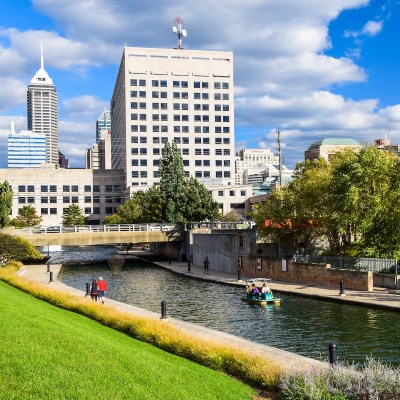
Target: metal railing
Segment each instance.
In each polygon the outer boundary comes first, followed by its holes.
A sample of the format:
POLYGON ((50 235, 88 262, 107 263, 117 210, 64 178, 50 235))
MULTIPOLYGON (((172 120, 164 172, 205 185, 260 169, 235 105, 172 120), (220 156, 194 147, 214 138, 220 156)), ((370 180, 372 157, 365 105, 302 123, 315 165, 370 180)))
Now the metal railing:
POLYGON ((169 224, 121 224, 119 225, 89 225, 69 226, 65 227, 61 226, 41 227, 33 227, 15 228, 15 231, 18 235, 18 232, 25 234, 44 234, 48 233, 55 234, 66 233, 87 232, 91 233, 102 232, 131 232, 154 231, 168 232, 176 229, 176 225, 169 224))
POLYGON ((329 256, 324 256, 304 255, 296 254, 292 256, 295 263, 305 263, 326 264, 330 264, 332 268, 341 269, 350 269, 360 271, 373 271, 371 272, 389 271, 393 267, 397 266, 397 259, 366 258, 362 257, 358 258, 349 257, 329 256))

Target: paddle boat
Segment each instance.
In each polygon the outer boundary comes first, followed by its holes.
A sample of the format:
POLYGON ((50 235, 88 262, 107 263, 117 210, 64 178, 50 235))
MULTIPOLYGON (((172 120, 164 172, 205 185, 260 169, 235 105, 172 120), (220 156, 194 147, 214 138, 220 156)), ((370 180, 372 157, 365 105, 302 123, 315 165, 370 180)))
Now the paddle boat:
POLYGON ((240 298, 244 301, 248 303, 260 305, 275 304, 280 304, 282 298, 273 296, 271 289, 266 285, 271 282, 271 278, 254 278, 252 279, 246 280, 246 293, 240 298), (263 282, 263 286, 258 288, 256 282, 263 282), (266 289, 263 294, 262 289, 264 286, 266 289), (258 292, 253 290, 255 288, 257 288, 258 292))

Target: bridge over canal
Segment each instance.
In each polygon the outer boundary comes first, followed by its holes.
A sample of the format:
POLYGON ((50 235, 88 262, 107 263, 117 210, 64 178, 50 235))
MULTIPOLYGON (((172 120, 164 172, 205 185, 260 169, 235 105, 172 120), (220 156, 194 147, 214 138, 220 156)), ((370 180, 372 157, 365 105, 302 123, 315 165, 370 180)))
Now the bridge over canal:
POLYGON ((174 224, 167 225, 155 224, 127 224, 123 225, 91 225, 64 227, 55 226, 53 227, 28 228, 20 228, 8 227, 3 229, 4 233, 16 235, 28 240, 35 246, 50 246, 55 245, 72 246, 95 245, 129 243, 168 242, 184 240, 184 232, 180 231, 178 226, 174 224))

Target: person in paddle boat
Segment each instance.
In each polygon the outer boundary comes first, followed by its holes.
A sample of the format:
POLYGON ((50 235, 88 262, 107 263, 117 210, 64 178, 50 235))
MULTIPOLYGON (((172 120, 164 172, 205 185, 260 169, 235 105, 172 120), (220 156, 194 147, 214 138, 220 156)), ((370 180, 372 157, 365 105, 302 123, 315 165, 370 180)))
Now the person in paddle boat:
POLYGON ((272 293, 268 285, 264 282, 261 288, 261 299, 273 298, 272 297, 272 293))
POLYGON ((251 287, 250 294, 251 298, 252 297, 258 298, 259 296, 259 290, 256 286, 254 282, 251 287))

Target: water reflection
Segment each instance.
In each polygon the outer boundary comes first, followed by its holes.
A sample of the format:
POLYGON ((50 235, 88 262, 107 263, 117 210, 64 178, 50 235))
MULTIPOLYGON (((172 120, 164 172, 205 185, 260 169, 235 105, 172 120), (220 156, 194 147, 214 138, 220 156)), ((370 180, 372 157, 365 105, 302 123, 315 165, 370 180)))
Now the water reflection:
POLYGON ((103 275, 109 285, 108 297, 159 313, 161 300, 166 300, 168 315, 279 348, 317 359, 328 359, 328 344, 333 341, 337 344, 339 358, 357 362, 363 362, 366 356, 371 355, 384 361, 400 366, 400 354, 397 344, 400 340, 399 314, 391 311, 378 310, 316 300, 288 295, 282 295, 282 304, 278 306, 261 307, 243 302, 240 297, 243 291, 239 288, 205 282, 174 274, 169 271, 142 261, 126 263, 120 274, 112 274, 107 264, 80 266, 69 266, 62 269, 60 277, 66 284, 84 290, 86 282, 103 275))

